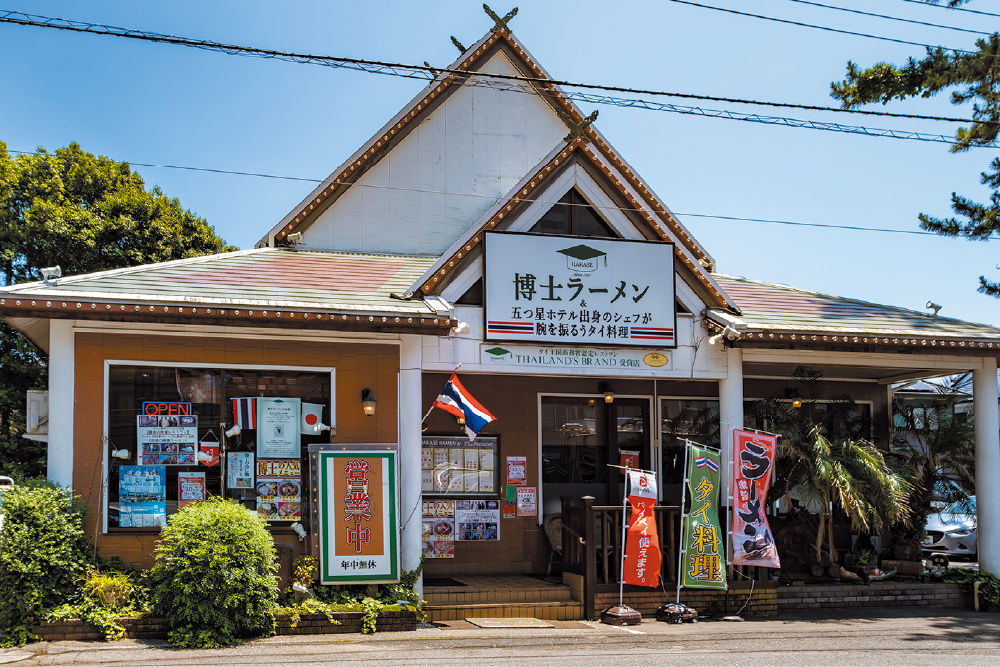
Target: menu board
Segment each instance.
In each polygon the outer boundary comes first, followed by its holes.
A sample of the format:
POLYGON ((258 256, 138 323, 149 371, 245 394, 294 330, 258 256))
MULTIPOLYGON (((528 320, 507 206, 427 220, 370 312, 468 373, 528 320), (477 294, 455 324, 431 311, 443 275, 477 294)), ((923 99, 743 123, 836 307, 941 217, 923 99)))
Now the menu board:
POLYGON ((138 454, 138 462, 142 465, 197 465, 196 454, 198 443, 198 417, 194 415, 139 415, 137 432, 138 454))
POLYGON ((166 467, 161 465, 147 466, 121 465, 119 469, 119 527, 163 527, 166 523, 166 467))
POLYGON ((500 517, 499 501, 491 500, 457 500, 455 504, 455 520, 457 531, 457 540, 462 541, 498 541, 500 517))
POLYGON ((257 493, 257 514, 268 521, 298 521, 301 516, 301 459, 259 459, 257 461, 256 489, 257 493))
POLYGON ((422 502, 422 552, 427 559, 454 558, 455 530, 455 500, 433 500, 422 502))
POLYGON ((254 454, 251 452, 228 452, 227 457, 227 488, 232 489, 249 489, 254 487, 254 454))
POLYGON ((471 442, 464 436, 427 436, 422 438, 421 465, 422 469, 421 486, 423 493, 429 495, 495 495, 497 491, 497 462, 498 441, 496 437, 477 437, 471 442))

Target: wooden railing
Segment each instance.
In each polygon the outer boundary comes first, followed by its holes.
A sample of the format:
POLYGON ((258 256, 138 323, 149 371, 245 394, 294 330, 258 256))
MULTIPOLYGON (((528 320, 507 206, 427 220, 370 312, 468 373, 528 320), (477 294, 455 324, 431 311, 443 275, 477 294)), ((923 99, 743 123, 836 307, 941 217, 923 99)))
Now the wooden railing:
MULTIPOLYGON (((582 497, 582 506, 573 506, 570 497, 563 496, 562 501, 562 571, 581 575, 583 579, 584 607, 588 618, 595 618, 594 593, 618 590, 622 552, 622 506, 594 506, 594 497, 582 497)), ((675 506, 655 506, 654 513, 660 541, 661 561, 661 578, 665 587, 672 589, 676 588, 678 547, 680 526, 680 508, 675 506)), ((631 507, 625 509, 625 522, 631 518, 631 507)))

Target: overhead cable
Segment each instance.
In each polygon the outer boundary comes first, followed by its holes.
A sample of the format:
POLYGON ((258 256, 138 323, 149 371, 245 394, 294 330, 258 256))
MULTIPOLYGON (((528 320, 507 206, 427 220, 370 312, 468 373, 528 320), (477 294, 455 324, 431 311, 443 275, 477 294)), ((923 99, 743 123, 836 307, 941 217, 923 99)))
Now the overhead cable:
POLYGON ((993 34, 992 32, 986 32, 932 23, 874 13, 848 8, 824 4, 807 0, 788 0, 790 2, 845 12, 884 19, 931 27, 987 36, 993 34))
POLYGON ((739 11, 731 9, 697 3, 686 0, 667 0, 675 3, 747 17, 820 30, 830 32, 873 39, 907 45, 923 47, 929 49, 940 49, 953 52, 973 55, 979 52, 899 39, 852 31, 845 30, 819 25, 739 11))
POLYGON ((924 0, 902 0, 902 1, 921 5, 926 7, 930 7, 955 11, 965 12, 989 16, 1000 17, 1000 14, 980 11, 976 10, 958 7, 950 7, 929 3, 924 0))
MULTIPOLYGON (((497 196, 455 192, 355 182, 343 182, 336 179, 322 179, 228 170, 214 168, 146 163, 124 161, 130 166, 184 170, 270 179, 306 182, 329 185, 343 185, 366 188, 484 199, 497 201, 497 196)), ((940 236, 932 232, 912 230, 824 224, 793 221, 705 214, 672 212, 672 215, 733 221, 752 222, 843 230, 933 236, 940 236)), ((641 212, 646 210, 633 207, 599 205, 532 198, 528 197, 518 200, 524 203, 559 204, 569 206, 591 207, 602 211, 641 212)), ((11 153, 29 155, 41 155, 38 151, 7 150, 11 153)), ((54 157, 52 153, 47 154, 54 157)))
MULTIPOLYGON (((302 64, 313 64, 430 81, 436 80, 442 74, 459 75, 470 78, 465 82, 474 85, 497 87, 489 84, 490 80, 531 84, 531 88, 520 92, 558 97, 560 93, 533 84, 637 94, 795 109, 898 118, 965 123, 990 122, 964 118, 888 112, 782 102, 775 102, 644 89, 476 71, 472 72, 465 70, 343 57, 296 53, 213 42, 99 24, 34 15, 8 10, 0 10, 0 23, 5 23, 119 37, 219 51, 227 54, 274 59, 302 64)), ((575 100, 626 107, 633 106, 656 110, 673 111, 673 109, 656 109, 654 103, 643 100, 605 96, 583 97, 580 93, 564 92, 565 96, 575 100)))

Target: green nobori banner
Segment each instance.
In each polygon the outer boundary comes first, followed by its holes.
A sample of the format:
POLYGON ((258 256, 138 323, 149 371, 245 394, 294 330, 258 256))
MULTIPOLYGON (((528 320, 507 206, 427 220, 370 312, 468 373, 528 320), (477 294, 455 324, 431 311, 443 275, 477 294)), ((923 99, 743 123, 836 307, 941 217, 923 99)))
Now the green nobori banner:
POLYGON ((688 463, 687 472, 688 486, 691 496, 691 506, 684 518, 681 551, 682 573, 682 585, 686 588, 697 588, 726 589, 727 585, 723 550, 724 534, 720 527, 718 516, 720 481, 720 453, 689 442, 687 455, 688 463))

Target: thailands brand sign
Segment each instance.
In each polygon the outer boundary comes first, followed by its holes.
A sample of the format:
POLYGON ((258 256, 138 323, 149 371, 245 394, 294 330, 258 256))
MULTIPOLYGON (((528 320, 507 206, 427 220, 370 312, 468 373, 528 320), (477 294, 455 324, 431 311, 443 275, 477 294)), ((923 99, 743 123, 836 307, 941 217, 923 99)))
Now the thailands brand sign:
POLYGON ((600 375, 620 373, 630 375, 666 376, 673 372, 672 353, 644 348, 603 348, 560 345, 526 345, 485 343, 481 345, 481 365, 500 367, 518 367, 538 372, 564 373, 569 368, 573 374, 587 373, 600 375))
POLYGON ((400 577, 398 512, 397 501, 398 494, 397 451, 384 449, 324 451, 315 453, 320 489, 320 512, 321 584, 398 582, 400 577))
POLYGON ((628 584, 653 587, 659 584, 661 564, 661 556, 658 533, 654 513, 657 496, 655 476, 650 473, 628 470, 629 488, 628 501, 632 508, 632 515, 628 528, 623 567, 624 582, 628 584))
POLYGON ((733 431, 733 457, 732 494, 734 509, 732 529, 732 563, 775 568, 779 568, 780 564, 775 542, 765 514, 764 509, 775 457, 777 440, 774 436, 738 430, 733 431))
POLYGON ((544 342, 575 345, 588 344, 652 347, 676 347, 676 324, 674 278, 674 245, 669 243, 615 240, 497 232, 485 233, 485 340, 492 341, 544 342))

